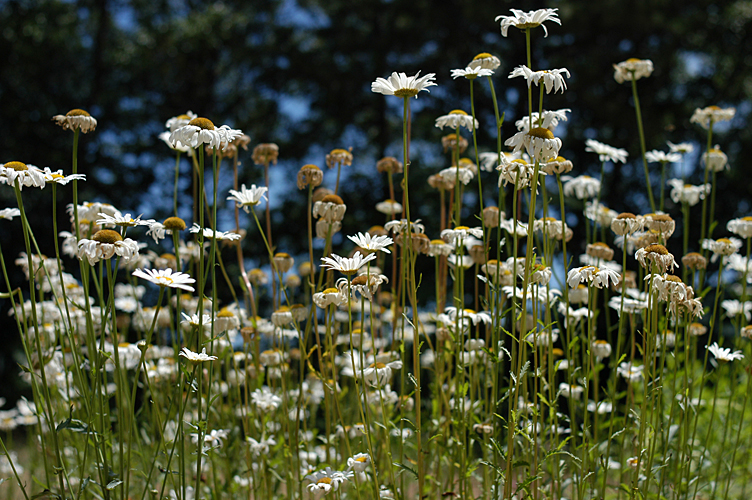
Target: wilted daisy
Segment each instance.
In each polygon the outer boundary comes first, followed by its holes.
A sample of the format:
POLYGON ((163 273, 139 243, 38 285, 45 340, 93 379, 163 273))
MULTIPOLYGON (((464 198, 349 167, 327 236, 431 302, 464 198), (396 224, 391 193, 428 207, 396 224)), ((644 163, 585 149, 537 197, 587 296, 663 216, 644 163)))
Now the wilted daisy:
POLYGON ((691 123, 696 123, 705 129, 709 129, 711 125, 719 122, 732 120, 735 115, 735 108, 723 108, 713 105, 705 108, 696 108, 690 120, 691 123))
POLYGON ((366 263, 376 258, 376 254, 372 253, 364 257, 362 255, 359 251, 354 254, 352 258, 346 258, 333 254, 329 257, 321 257, 322 266, 332 270, 336 270, 346 275, 350 275, 354 274, 366 263))
POLYGON ((266 198, 265 194, 268 189, 267 187, 257 187, 254 183, 249 190, 243 183, 240 191, 234 190, 230 190, 229 192, 231 196, 227 197, 227 200, 231 200, 236 202, 238 207, 242 207, 248 214, 251 207, 260 203, 261 200, 266 198))
POLYGON ((742 351, 738 350, 733 352, 728 348, 723 348, 719 346, 717 342, 712 343, 714 344, 707 346, 708 351, 713 354, 716 360, 722 362, 729 362, 738 359, 740 360, 744 358, 742 351))
POLYGON ((532 83, 538 86, 542 84, 545 85, 546 93, 562 91, 566 89, 566 82, 564 78, 565 73, 568 79, 571 75, 566 68, 554 69, 550 70, 534 71, 524 65, 515 68, 510 74, 508 78, 523 77, 527 80, 527 84, 530 89, 532 83))
POLYGON ((619 83, 627 81, 637 80, 644 77, 649 77, 653 71, 653 64, 651 60, 647 59, 643 60, 635 58, 631 58, 624 61, 613 65, 615 71, 614 76, 615 80, 619 83))
POLYGON ((541 127, 536 127, 527 132, 519 132, 505 141, 505 145, 513 147, 515 152, 521 151, 524 147, 530 157, 540 162, 545 162, 557 157, 562 144, 561 139, 555 137, 549 129, 541 127))
POLYGON ((562 25, 557 13, 558 8, 550 9, 549 8, 526 12, 511 8, 512 16, 496 16, 495 21, 500 22, 501 32, 502 36, 506 37, 509 26, 513 26, 521 30, 531 29, 539 26, 543 27, 546 38, 547 36, 547 30, 543 23, 547 21, 553 22, 562 25))
POLYGON ((18 181, 19 189, 23 189, 24 186, 29 187, 35 187, 44 188, 47 181, 44 171, 32 165, 28 165, 18 161, 12 161, 0 166, 0 183, 4 183, 11 186, 15 186, 15 182, 18 181))
POLYGON ((209 119, 198 117, 191 120, 188 124, 181 127, 172 132, 169 139, 173 145, 180 143, 191 148, 196 148, 203 144, 212 149, 219 149, 220 147, 224 150, 230 142, 243 135, 242 131, 233 129, 226 125, 222 125, 218 129, 209 119))
POLYGON ((477 129, 479 125, 478 121, 474 119, 463 110, 456 109, 450 112, 449 114, 441 116, 436 119, 435 126, 442 129, 446 126, 456 130, 461 127, 465 127, 469 130, 477 129))
POLYGON ((348 235, 348 239, 349 239, 362 249, 374 252, 378 251, 382 251, 386 253, 391 253, 387 247, 393 243, 392 238, 383 235, 373 236, 368 233, 359 233, 356 235, 348 235))
POLYGON ((328 194, 320 200, 315 202, 312 208, 312 213, 313 217, 318 218, 327 222, 340 222, 344 217, 347 207, 342 198, 337 195, 332 194, 328 194))
POLYGON ((161 270, 147 269, 143 270, 137 268, 132 274, 135 276, 146 280, 163 287, 177 288, 192 292, 194 291, 194 288, 188 285, 195 283, 195 279, 191 278, 188 274, 180 272, 174 272, 171 268, 161 270))
POLYGON ((401 73, 393 72, 391 76, 387 79, 379 77, 372 83, 371 88, 372 92, 379 93, 386 95, 393 95, 404 98, 409 97, 417 97, 418 93, 423 90, 429 92, 428 87, 438 85, 434 82, 435 78, 435 73, 430 73, 420 78, 420 70, 416 75, 408 77, 405 73, 401 73))
POLYGON ((672 200, 676 203, 686 203, 690 206, 694 206, 701 200, 711 191, 711 184, 706 184, 697 186, 686 184, 680 179, 671 179, 666 183, 672 188, 670 194, 672 200))
POLYGON ((478 77, 488 76, 492 76, 494 72, 492 69, 484 68, 479 65, 474 66, 469 66, 463 69, 451 69, 451 75, 453 79, 460 77, 464 77, 470 80, 474 79, 478 77))
POLYGON ((650 269, 651 265, 657 266, 660 273, 665 273, 670 270, 671 272, 677 265, 673 255, 669 253, 665 246, 658 244, 653 244, 637 250, 635 256, 643 268, 650 269))
POLYGON ((54 121, 65 130, 79 130, 83 133, 87 133, 96 129, 97 124, 97 120, 84 110, 80 109, 74 109, 63 115, 59 115, 53 116, 52 120, 54 121))
POLYGON ((498 68, 501 63, 499 58, 489 53, 483 52, 485 53, 480 53, 474 57, 472 61, 468 65, 469 68, 474 68, 478 67, 486 69, 494 70, 498 68))
POLYGON ((459 180, 460 184, 466 185, 476 176, 470 168, 456 167, 450 167, 441 171, 436 175, 440 176, 445 183, 452 186, 459 180))

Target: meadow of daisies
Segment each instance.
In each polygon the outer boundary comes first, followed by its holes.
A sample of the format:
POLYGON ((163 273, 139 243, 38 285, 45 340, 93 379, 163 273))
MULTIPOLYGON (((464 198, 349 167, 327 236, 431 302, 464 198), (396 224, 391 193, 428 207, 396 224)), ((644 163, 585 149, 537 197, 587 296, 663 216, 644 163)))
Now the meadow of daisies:
MULTIPOLYGON (((582 175, 560 153, 557 125, 567 120, 569 109, 546 110, 548 95, 567 91, 567 69, 534 69, 530 46, 560 21, 555 8, 498 16, 503 36, 525 37, 528 49, 510 75, 498 75, 499 59, 483 52, 450 77, 466 79, 473 106, 437 117, 448 167, 425 178, 410 172, 410 136, 429 133, 408 127, 412 99, 430 99, 430 88, 451 75, 393 73, 372 83, 373 99, 402 99, 403 156, 381 158, 372 174, 385 177, 390 196, 373 209, 373 227, 335 239, 349 213, 339 193, 341 171, 356 161, 351 150, 335 149, 318 165, 303 165, 296 176, 299 195, 307 200, 307 216, 298 222, 308 252, 292 256, 275 245, 267 196, 275 191, 267 173, 281 154, 276 144, 257 144, 242 132, 190 113, 168 119, 162 137, 176 158, 174 216, 160 221, 126 213, 125 208, 78 199, 78 144, 96 132, 97 120, 80 108, 52 118, 72 138, 73 164, 58 172, 14 160, 0 166, 0 178, 18 201, 0 214, 27 250, 19 255, 2 254, 3 298, 18 329, 26 359, 19 371, 30 396, 0 408, 0 489, 4 498, 109 499, 270 499, 274 498, 433 499, 747 498, 752 463, 750 346, 752 303, 748 299, 752 217, 716 221, 716 181, 729 166, 713 135, 714 124, 732 119, 735 109, 710 106, 694 111, 690 141, 647 152, 639 100, 639 80, 652 77, 652 61, 632 58, 614 65, 614 79, 622 84, 626 126, 641 137, 641 151, 628 152, 642 168, 650 214, 616 213, 601 201, 601 179, 582 175), (478 145, 473 88, 488 87, 501 131, 495 88, 513 85, 527 91, 529 114, 516 122, 517 134, 478 145), (52 197, 51 225, 35 228, 27 221, 24 195, 39 188, 52 197), (179 166, 192 164, 192 220, 178 218, 179 166), (239 164, 253 162, 267 174, 250 187, 237 184, 239 164), (436 203, 436 228, 410 217, 415 203, 436 203), (428 182, 440 202, 410 199, 410 187, 428 182), (234 203, 235 227, 216 227, 226 199, 234 203), (234 175, 235 189, 218 193, 216 177, 234 175), (696 140, 703 144, 697 168, 687 168, 696 140), (41 255, 38 241, 54 240, 55 255, 41 255), (28 281, 12 282, 8 268, 21 266, 28 281), (568 210, 581 221, 572 228, 565 223, 568 210), (689 227, 701 228, 701 239, 689 239, 689 227)), ((590 139, 584 146, 602 165, 626 163, 628 151, 590 139)))

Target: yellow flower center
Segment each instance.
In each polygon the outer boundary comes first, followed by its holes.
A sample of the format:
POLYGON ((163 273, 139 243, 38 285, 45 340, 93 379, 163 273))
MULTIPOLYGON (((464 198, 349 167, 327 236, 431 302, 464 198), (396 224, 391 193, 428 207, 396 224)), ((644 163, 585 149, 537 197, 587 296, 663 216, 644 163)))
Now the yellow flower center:
POLYGON ((416 96, 420 90, 408 88, 402 88, 404 89, 399 89, 394 92, 395 96, 404 98, 416 96))
POLYGON ((179 230, 177 231, 185 230, 186 226, 185 222, 181 218, 177 217, 169 217, 163 221, 164 228, 172 231, 179 230))
POLYGON ((463 115, 467 116, 467 114, 465 111, 458 109, 454 109, 456 110, 453 110, 448 114, 453 115, 451 114, 463 115))
POLYGON ((658 244, 652 244, 645 247, 645 253, 655 253, 661 255, 668 255, 668 251, 665 246, 658 244))
POLYGON ((28 170, 28 169, 27 165, 21 162, 17 161, 12 161, 5 164, 3 168, 12 169, 16 171, 23 171, 28 170))
POLYGON ((207 118, 198 117, 193 119, 189 122, 189 125, 196 126, 202 129, 209 130, 214 130, 215 128, 214 124, 207 118))
POLYGON ((335 204, 340 205, 344 204, 344 202, 340 196, 334 194, 330 194, 325 196, 324 196, 321 201, 325 203, 331 203, 335 204))
POLYGON ((540 127, 536 127, 531 129, 528 133, 529 136, 544 139, 551 140, 555 138, 554 134, 550 130, 546 128, 540 127))
POLYGON ((492 54, 483 52, 485 53, 480 53, 473 58, 473 60, 477 60, 481 59, 492 58, 493 56, 492 54))
POLYGON ((323 477, 317 481, 317 484, 330 484, 332 483, 332 479, 328 477, 323 477))
POLYGON ((96 241, 100 243, 113 244, 123 240, 122 236, 116 231, 108 229, 104 229, 99 231, 92 236, 92 240, 96 241))
POLYGON ((369 366, 376 369, 382 369, 386 368, 386 365, 384 363, 376 362, 369 366))
POLYGON ((82 116, 89 117, 90 115, 87 111, 80 109, 73 109, 66 113, 66 116, 82 116))
POLYGON ((326 294, 338 294, 339 292, 340 291, 336 288, 331 287, 326 289, 321 293, 326 294))
POLYGON ((234 313, 230 310, 227 308, 222 308, 216 316, 226 318, 230 318, 234 317, 234 313))

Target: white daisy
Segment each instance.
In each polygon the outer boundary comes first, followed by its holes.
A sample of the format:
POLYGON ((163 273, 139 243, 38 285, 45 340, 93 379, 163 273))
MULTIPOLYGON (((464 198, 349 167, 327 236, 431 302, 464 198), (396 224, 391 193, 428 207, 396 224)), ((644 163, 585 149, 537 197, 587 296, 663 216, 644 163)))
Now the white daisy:
POLYGON ((712 353, 717 361, 726 362, 733 361, 737 359, 741 360, 745 357, 740 350, 732 352, 730 348, 723 348, 718 345, 716 341, 714 343, 706 348, 712 353))
POLYGON ((226 149, 227 145, 235 139, 243 135, 242 131, 233 129, 226 125, 223 125, 217 128, 209 119, 199 117, 191 120, 188 125, 179 128, 172 132, 169 139, 173 145, 180 143, 195 149, 203 144, 212 149, 226 149))
POLYGON ((453 79, 460 77, 464 77, 470 80, 474 79, 478 77, 488 76, 492 76, 494 72, 492 69, 483 68, 482 66, 478 65, 474 66, 469 66, 463 69, 451 69, 451 75, 453 79))
POLYGON ((733 119, 735 115, 735 108, 722 108, 714 105, 704 108, 696 108, 690 120, 691 123, 696 123, 705 129, 709 129, 710 125, 713 124, 724 121, 729 121, 733 119))
POLYGON ((435 126, 442 129, 446 126, 456 130, 461 127, 464 127, 471 131, 475 129, 479 126, 479 122, 466 113, 465 111, 457 109, 450 112, 449 114, 441 116, 436 119, 435 126))
POLYGON ((634 58, 630 58, 625 61, 613 65, 615 71, 614 76, 615 80, 619 83, 627 81, 637 80, 644 77, 649 77, 653 71, 653 65, 652 61, 647 59, 643 60, 634 58))
POLYGON ((533 84, 539 86, 541 82, 545 85, 546 93, 551 93, 552 88, 556 92, 560 90, 563 92, 566 88, 566 82, 563 75, 566 74, 568 79, 571 75, 566 68, 538 71, 534 71, 524 65, 515 68, 510 74, 508 78, 523 77, 527 80, 528 88, 533 84))
POLYGON ((628 154, 626 149, 616 148, 589 138, 586 142, 586 146, 585 151, 589 152, 593 152, 599 155, 599 161, 610 161, 614 163, 620 162, 625 164, 628 154))
POLYGON ((468 64, 468 68, 474 68, 479 67, 485 69, 494 70, 499 67, 501 63, 499 58, 489 53, 480 53, 474 57, 472 61, 468 64))
POLYGON ((162 287, 176 288, 192 292, 195 290, 189 284, 195 283, 195 279, 191 278, 188 274, 180 272, 174 272, 171 268, 161 270, 147 269, 143 270, 137 269, 132 273, 133 275, 149 281, 162 287))
POLYGON ((511 9, 513 16, 496 16, 495 21, 500 22, 501 32, 502 36, 506 37, 508 29, 511 26, 524 30, 540 26, 543 27, 546 38, 547 36, 547 30, 543 23, 547 21, 553 22, 562 25, 557 13, 558 8, 552 9, 540 9, 533 11, 526 12, 515 9, 511 9))
POLYGON ((348 275, 354 274, 366 263, 376 258, 376 253, 371 253, 364 258, 359 251, 354 254, 352 258, 344 258, 335 254, 330 257, 321 257, 322 266, 332 270, 337 270, 342 273, 348 275))
POLYGON ((187 359, 187 361, 194 365, 197 364, 209 361, 213 361, 219 358, 215 356, 211 356, 206 353, 206 348, 203 348, 201 353, 197 353, 192 351, 188 347, 183 347, 178 355, 187 359))
POLYGON ((673 163, 681 161, 681 155, 677 153, 666 153, 662 151, 656 150, 646 152, 645 157, 647 162, 652 163, 658 162, 663 163, 673 163))
POLYGON ((359 247, 365 250, 372 251, 382 251, 386 253, 391 253, 387 247, 393 243, 393 239, 387 236, 382 235, 372 236, 368 233, 359 233, 356 235, 348 235, 348 239, 352 241, 359 247))
POLYGON ((236 201, 238 207, 242 207, 248 214, 249 211, 249 207, 257 205, 262 199, 266 199, 265 193, 269 189, 266 187, 257 187, 254 183, 249 190, 243 183, 240 191, 233 190, 229 190, 230 196, 226 199, 236 201))
POLYGON ((430 73, 422 77, 419 76, 420 70, 416 75, 408 77, 405 73, 401 73, 393 72, 391 76, 387 79, 379 77, 372 83, 371 88, 372 92, 379 93, 386 95, 394 95, 398 97, 417 97, 418 93, 423 90, 430 92, 427 87, 438 85, 434 82, 435 78, 435 73, 430 73))
POLYGON ((89 113, 81 109, 74 109, 63 115, 57 115, 52 118, 55 122, 65 130, 71 130, 75 131, 77 129, 84 133, 95 130, 98 121, 92 117, 89 113))
POLYGON ((519 132, 505 141, 505 145, 513 147, 515 152, 521 151, 524 147, 530 157, 540 162, 546 162, 557 157, 562 144, 561 139, 555 137, 549 129, 540 127, 536 127, 527 132, 519 132))

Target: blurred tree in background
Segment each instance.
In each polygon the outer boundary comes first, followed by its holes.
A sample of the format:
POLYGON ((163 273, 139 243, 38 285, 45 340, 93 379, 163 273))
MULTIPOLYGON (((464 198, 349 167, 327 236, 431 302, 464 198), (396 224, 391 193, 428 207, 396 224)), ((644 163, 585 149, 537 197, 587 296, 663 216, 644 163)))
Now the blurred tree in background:
MULTIPOLYGON (((274 141, 280 148, 280 164, 272 168, 270 195, 276 248, 294 255, 304 253, 305 196, 294 187, 295 172, 306 162, 323 166, 326 153, 334 147, 353 148, 354 162, 343 174, 342 196, 349 207, 342 234, 352 234, 384 221, 371 208, 389 195, 385 181, 376 173, 375 162, 386 154, 401 157, 401 101, 371 93, 369 83, 394 71, 436 73, 439 86, 412 102, 411 186, 414 218, 423 218, 429 237, 437 238, 436 193, 426 185, 427 176, 450 165, 440 146, 441 131, 432 125, 436 117, 458 108, 469 111, 468 81, 450 79, 450 69, 464 67, 479 52, 491 52, 503 61, 493 78, 506 120, 502 132, 505 139, 514 133, 514 121, 527 113, 521 81, 507 82, 508 72, 525 61, 524 35, 513 29, 504 39, 494 18, 514 8, 533 8, 510 1, 350 0, 286 0, 206 2, 194 0, 7 0, 0 3, 0 113, 2 162, 17 160, 70 173, 71 135, 51 123, 51 116, 84 107, 100 121, 96 132, 83 136, 78 170, 88 175, 78 199, 108 201, 122 210, 160 220, 171 215, 174 155, 157 137, 168 118, 189 111, 243 130, 255 144, 274 141)), ((729 156, 731 170, 720 176, 716 219, 724 221, 751 212, 752 181, 745 162, 752 156, 752 129, 747 125, 752 106, 752 2, 739 0, 730 2, 662 0, 627 2, 613 0, 554 2, 534 6, 558 8, 562 27, 549 23, 547 39, 536 29, 533 38, 533 69, 566 68, 571 72, 567 92, 546 97, 547 109, 571 108, 570 120, 556 131, 565 144, 561 154, 574 162, 574 174, 600 174, 597 156, 583 151, 587 137, 629 150, 629 163, 606 172, 603 200, 616 211, 648 212, 630 86, 614 82, 612 64, 633 57, 652 59, 656 72, 639 83, 648 149, 666 149, 666 142, 695 141, 695 154, 688 159, 689 183, 701 183, 700 155, 704 150, 705 130, 688 122, 694 108, 715 105, 737 107, 736 119, 716 128, 715 140, 729 156)), ((475 87, 480 151, 495 150, 493 107, 486 83, 479 80, 475 87)), ((43 251, 52 254, 49 190, 25 194, 33 205, 30 215, 43 251)), ((0 224, 3 254, 8 266, 22 249, 10 224, 0 224)), ((241 182, 263 184, 263 170, 252 163, 249 151, 241 153, 241 182)), ((184 161, 181 179, 181 217, 191 219, 189 165, 184 161)), ((10 355, 0 360, 0 378, 15 381, 18 368, 10 355)), ((15 206, 11 189, 0 190, 0 206, 15 206)), ((2 333, 7 346, 17 341, 13 322, 2 333)), ((230 203, 219 229, 232 229, 230 203)), ((220 194, 232 186, 228 170, 221 178, 220 194)), ((248 252, 259 258, 264 252, 248 238, 248 252)), ((487 189, 494 188, 495 174, 484 174, 487 189)), ((69 190, 60 189, 63 203, 71 202, 69 190)), ((61 228, 68 229, 67 215, 59 212, 61 228)), ((659 172, 654 171, 653 187, 657 189, 659 172)), ((697 246, 698 228, 690 236, 697 246)))

